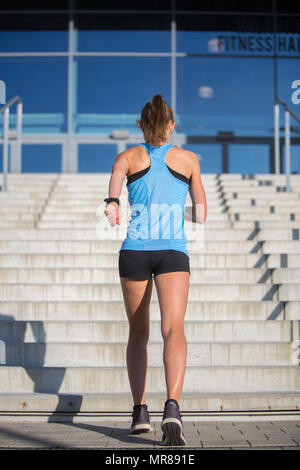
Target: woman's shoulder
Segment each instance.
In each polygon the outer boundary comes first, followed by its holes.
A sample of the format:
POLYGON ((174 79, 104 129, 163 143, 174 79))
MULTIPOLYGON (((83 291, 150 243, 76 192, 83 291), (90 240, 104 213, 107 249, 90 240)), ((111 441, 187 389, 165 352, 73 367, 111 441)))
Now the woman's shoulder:
POLYGON ((186 149, 182 149, 182 148, 178 146, 174 146, 173 149, 173 151, 177 154, 175 155, 181 159, 181 160, 184 159, 187 164, 194 165, 197 158, 196 154, 192 151, 186 149))

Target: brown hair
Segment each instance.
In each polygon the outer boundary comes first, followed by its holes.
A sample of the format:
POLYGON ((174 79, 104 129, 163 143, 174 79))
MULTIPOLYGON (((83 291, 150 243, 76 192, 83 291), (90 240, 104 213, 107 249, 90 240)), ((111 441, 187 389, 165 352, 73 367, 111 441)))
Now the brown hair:
POLYGON ((146 103, 141 112, 141 118, 136 122, 140 128, 143 127, 144 136, 146 141, 151 145, 160 145, 162 141, 165 141, 167 137, 166 131, 170 120, 174 122, 174 119, 172 110, 168 104, 163 98, 163 94, 156 94, 151 98, 150 102, 146 103))

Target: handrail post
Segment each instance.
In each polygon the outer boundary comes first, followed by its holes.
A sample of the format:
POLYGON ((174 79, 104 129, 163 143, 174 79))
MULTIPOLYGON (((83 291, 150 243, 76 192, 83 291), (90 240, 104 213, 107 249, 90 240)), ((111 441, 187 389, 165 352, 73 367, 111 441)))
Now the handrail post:
POLYGON ((23 105, 21 101, 19 101, 17 105, 17 137, 16 137, 17 155, 18 167, 17 171, 21 173, 21 164, 22 160, 21 156, 22 152, 22 144, 21 140, 22 132, 22 121, 23 109, 23 105))
POLYGON ((3 131, 3 191, 7 191, 7 180, 8 162, 9 140, 9 107, 8 107, 4 110, 3 131))
POLYGON ((5 365, 6 363, 6 345, 4 341, 2 340, 0 340, 0 365, 5 365))
POLYGON ((289 193, 291 189, 290 184, 290 115, 289 111, 285 108, 285 162, 286 182, 286 189, 289 193))
POLYGON ((279 103, 275 101, 274 108, 274 144, 275 164, 275 173, 278 174, 280 173, 280 145, 279 124, 279 111, 280 113, 279 107, 279 103))

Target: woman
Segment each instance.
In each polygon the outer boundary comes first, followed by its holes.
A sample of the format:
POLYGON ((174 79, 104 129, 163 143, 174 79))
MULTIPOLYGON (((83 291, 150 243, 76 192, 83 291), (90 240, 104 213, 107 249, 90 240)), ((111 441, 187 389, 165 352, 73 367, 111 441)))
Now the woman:
POLYGON ((162 445, 186 445, 179 407, 186 365, 187 346, 184 331, 184 320, 188 297, 190 274, 189 256, 184 228, 184 218, 188 216, 184 209, 188 189, 193 203, 192 212, 192 222, 205 223, 207 213, 205 192, 202 184, 199 163, 195 154, 168 143, 169 138, 175 126, 173 112, 161 94, 156 94, 143 108, 138 125, 142 130, 145 142, 118 154, 113 164, 105 213, 113 226, 117 223, 121 215, 119 198, 124 180, 126 175, 131 215, 126 237, 119 252, 119 273, 125 307, 129 323, 129 335, 126 355, 128 375, 134 404, 133 409, 132 433, 152 431, 145 396, 145 387, 148 362, 147 347, 149 336, 149 308, 154 278, 161 314, 161 330, 164 343, 163 356, 167 394, 161 428, 163 432, 162 445))

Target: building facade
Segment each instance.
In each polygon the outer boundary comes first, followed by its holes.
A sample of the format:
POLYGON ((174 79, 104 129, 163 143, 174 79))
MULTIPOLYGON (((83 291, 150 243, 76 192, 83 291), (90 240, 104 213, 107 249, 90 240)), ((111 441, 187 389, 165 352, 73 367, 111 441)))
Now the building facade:
MULTIPOLYGON (((143 136, 136 123, 143 105, 156 93, 162 93, 175 112, 176 128, 171 141, 196 153, 203 173, 274 173, 274 104, 277 98, 282 99, 299 117, 300 113, 300 7, 296 2, 276 0, 254 1, 218 1, 160 0, 99 2, 95 0, 66 0, 47 2, 28 1, 24 8, 12 0, 5 6, 0 6, 0 79, 6 84, 6 101, 18 94, 23 102, 22 158, 18 159, 12 138, 10 148, 10 171, 31 172, 110 172, 116 154, 143 141, 143 136)), ((300 173, 300 125, 291 119, 291 173, 300 173)), ((284 119, 283 110, 280 115, 281 137, 281 154, 280 171, 285 172, 284 119)), ((13 108, 10 114, 10 130, 16 126, 16 114, 13 108)), ((2 143, 0 139, 0 170, 2 171, 2 143)), ((0 117, 0 130, 3 125, 3 113, 0 117)))

